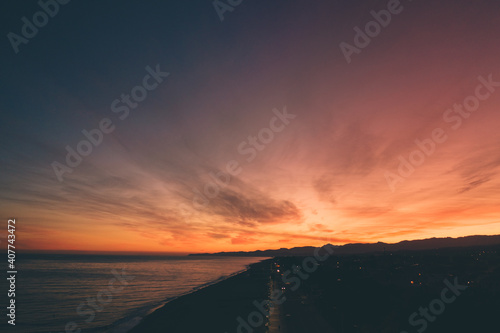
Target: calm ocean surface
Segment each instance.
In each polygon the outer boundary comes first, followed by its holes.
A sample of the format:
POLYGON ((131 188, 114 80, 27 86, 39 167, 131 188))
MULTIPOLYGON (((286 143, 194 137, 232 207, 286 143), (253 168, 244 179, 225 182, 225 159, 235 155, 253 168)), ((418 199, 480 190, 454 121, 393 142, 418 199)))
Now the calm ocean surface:
POLYGON ((172 298, 189 292, 243 270, 250 264, 266 258, 259 258, 215 257, 211 258, 193 257, 123 256, 57 255, 25 255, 17 259, 16 322, 15 328, 6 331, 25 332, 65 332, 66 324, 72 322, 76 333, 78 327, 84 332, 123 332, 126 326, 172 298), (121 275, 124 271, 124 284, 112 273, 113 269, 121 275), (94 298, 97 304, 93 308, 87 304, 88 298, 92 304, 94 298), (110 281, 115 289, 110 295, 110 281), (80 314, 76 312, 80 305, 80 314), (131 275, 133 279, 127 281, 131 275))

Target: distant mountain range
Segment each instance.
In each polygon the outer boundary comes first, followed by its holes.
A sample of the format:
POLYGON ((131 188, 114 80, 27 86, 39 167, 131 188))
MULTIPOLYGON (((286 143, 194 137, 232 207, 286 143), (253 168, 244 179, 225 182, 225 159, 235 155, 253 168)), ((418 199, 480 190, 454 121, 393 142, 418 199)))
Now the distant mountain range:
MULTIPOLYGON (((427 250, 445 248, 470 247, 494 245, 500 244, 500 234, 493 236, 471 236, 455 238, 434 238, 419 240, 407 241, 403 241, 394 244, 390 244, 381 242, 375 243, 362 243, 348 244, 339 246, 329 244, 325 245, 333 246, 336 254, 357 254, 383 252, 385 251, 392 252, 406 250, 427 250)), ((252 257, 266 257, 289 256, 312 256, 317 247, 295 247, 290 249, 284 248, 274 250, 270 250, 246 252, 224 252, 214 253, 190 254, 190 256, 229 256, 252 257)))

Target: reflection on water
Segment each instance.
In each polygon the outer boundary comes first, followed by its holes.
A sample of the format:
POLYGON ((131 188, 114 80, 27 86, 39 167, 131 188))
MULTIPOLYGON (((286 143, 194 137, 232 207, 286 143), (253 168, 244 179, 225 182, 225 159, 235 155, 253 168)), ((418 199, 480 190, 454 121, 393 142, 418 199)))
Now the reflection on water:
POLYGON ((117 256, 60 255, 26 255, 18 259, 18 279, 16 297, 17 312, 16 321, 16 332, 64 332, 67 322, 85 332, 98 332, 112 324, 140 315, 174 297, 191 291, 196 288, 245 269, 250 263, 257 262, 264 258, 246 258, 224 257, 210 258, 202 257, 117 256))

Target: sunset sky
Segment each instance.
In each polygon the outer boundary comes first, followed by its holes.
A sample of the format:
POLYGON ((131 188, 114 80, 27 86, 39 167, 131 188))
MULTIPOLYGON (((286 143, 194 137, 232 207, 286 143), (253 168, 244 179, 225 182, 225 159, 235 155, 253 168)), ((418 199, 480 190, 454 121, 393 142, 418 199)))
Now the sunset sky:
MULTIPOLYGON (((446 0, 401 1, 399 14, 347 62, 339 45, 344 42, 354 46, 355 29, 375 19, 370 12, 387 9, 388 1, 306 0, 245 1, 226 13, 222 22, 211 1, 159 1, 95 2, 73 1, 59 7, 59 12, 15 53, 7 36, 2 43, 0 78, 0 215, 2 219, 17 218, 17 250, 60 250, 190 252, 232 251, 357 242, 388 242, 435 237, 500 234, 500 26, 498 1, 446 0), (58 179, 52 162, 66 165, 67 145, 74 150, 85 137, 81 130, 95 130, 103 119, 110 119, 113 128, 81 163, 58 179), (124 117, 125 111, 115 112, 113 102, 144 83, 145 76, 158 69, 170 75, 145 82, 156 87, 124 117), (433 138, 433 131, 441 140, 429 155, 416 152, 416 142, 433 138), (216 187, 210 174, 227 175, 228 164, 240 172, 216 187), (410 160, 420 162, 406 178, 399 174, 401 159, 410 160), (454 106, 466 101, 477 111, 454 112, 454 106), (390 185, 387 175, 402 177, 390 185), (260 140, 253 149, 250 136, 260 140)), ((1 31, 5 37, 10 32, 21 34, 23 15, 31 19, 40 8, 35 1, 2 3, 1 31)))

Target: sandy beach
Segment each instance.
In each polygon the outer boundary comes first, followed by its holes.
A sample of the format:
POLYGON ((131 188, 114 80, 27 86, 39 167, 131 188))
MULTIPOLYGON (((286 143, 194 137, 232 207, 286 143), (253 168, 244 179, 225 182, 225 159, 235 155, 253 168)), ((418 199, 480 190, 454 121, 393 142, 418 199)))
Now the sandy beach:
MULTIPOLYGON (((248 314, 256 310, 254 301, 261 302, 269 298, 269 281, 271 266, 271 259, 251 265, 249 270, 207 287, 176 299, 166 304, 149 315, 130 331, 130 333, 155 332, 167 332, 172 333, 179 332, 210 332, 229 333, 238 332, 238 318, 247 318, 248 314)), ((257 333, 266 332, 264 325, 251 331, 257 333)))
POLYGON ((148 316, 130 332, 135 333, 150 332, 189 333, 193 332, 244 333, 307 333, 414 332, 416 328, 426 328, 426 332, 471 332, 475 326, 483 331, 495 323, 495 314, 498 308, 498 279, 500 272, 498 264, 498 245, 496 247, 399 252, 390 254, 333 256, 308 273, 300 268, 307 257, 279 257, 251 265, 249 270, 210 286, 172 301, 148 316), (270 301, 273 290, 284 290, 282 294, 270 313, 265 303, 270 301), (430 307, 434 315, 428 320, 416 314, 422 306, 430 307), (446 297, 443 305, 447 311, 437 311, 436 306, 444 291, 446 297), (409 322, 410 315, 419 320, 409 322))

